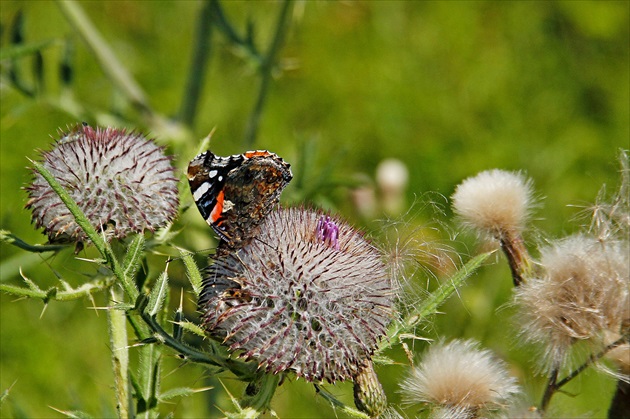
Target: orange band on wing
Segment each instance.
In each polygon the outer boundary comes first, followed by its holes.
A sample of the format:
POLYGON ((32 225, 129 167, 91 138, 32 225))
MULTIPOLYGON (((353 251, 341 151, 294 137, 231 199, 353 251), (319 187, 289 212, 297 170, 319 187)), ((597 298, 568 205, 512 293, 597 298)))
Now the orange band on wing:
POLYGON ((217 196, 216 201, 217 201, 210 215, 210 220, 214 223, 221 217, 224 203, 224 192, 220 191, 217 196))
POLYGON ((258 150, 254 151, 248 151, 244 153, 244 156, 248 158, 260 156, 261 157, 266 157, 272 155, 270 154, 274 154, 266 150, 258 150))

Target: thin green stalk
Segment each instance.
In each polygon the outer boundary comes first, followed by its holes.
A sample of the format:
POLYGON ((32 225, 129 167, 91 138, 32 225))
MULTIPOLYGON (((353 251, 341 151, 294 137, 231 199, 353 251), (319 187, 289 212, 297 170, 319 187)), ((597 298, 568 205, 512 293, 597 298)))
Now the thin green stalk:
POLYGON ((139 293, 134 283, 125 273, 109 245, 94 228, 79 206, 74 202, 69 194, 50 173, 43 165, 35 161, 29 160, 33 166, 44 178, 66 206, 74 218, 76 222, 82 229, 108 263, 114 274, 120 282, 128 298, 132 301, 136 300, 139 293))
POLYGON ((283 4, 277 21, 275 33, 269 48, 263 59, 260 69, 261 73, 261 80, 258 95, 249 119, 246 130, 244 140, 245 145, 251 147, 255 141, 259 125, 262 112, 272 77, 273 68, 278 54, 290 25, 291 15, 293 0, 285 0, 283 4))
POLYGON ((252 29, 251 25, 248 26, 247 37, 240 37, 237 32, 228 20, 222 10, 220 2, 217 0, 209 0, 210 6, 211 6, 212 18, 217 28, 233 43, 244 49, 248 55, 258 63, 262 62, 263 58, 258 51, 253 42, 252 29))
POLYGON ((0 242, 2 242, 13 245, 17 247, 30 252, 39 253, 62 250, 68 248, 68 244, 40 245, 32 245, 27 243, 8 231, 4 230, 0 230, 0 242))
POLYGON ((142 89, 118 59, 112 50, 99 32, 94 24, 85 13, 78 2, 67 0, 58 0, 57 4, 68 21, 81 36, 92 51, 104 72, 116 86, 130 101, 135 106, 146 113, 153 114, 145 95, 142 89))
POLYGON ((346 405, 338 400, 336 397, 331 394, 323 388, 318 385, 315 385, 316 393, 329 402, 333 409, 338 409, 342 412, 348 414, 349 416, 361 419, 368 419, 371 417, 365 413, 346 405))
POLYGON ((179 120, 188 126, 193 126, 197 112, 198 103, 203 89, 203 83, 206 73, 211 52, 212 26, 212 11, 213 9, 211 1, 205 1, 198 17, 195 39, 192 44, 194 48, 192 60, 180 110, 179 120))
MULTIPOLYGON (((133 416, 132 411, 129 375, 129 363, 128 342, 126 324, 126 315, 124 311, 111 307, 108 311, 108 321, 114 378, 118 417, 121 418, 128 418, 133 416)), ((116 290, 112 289, 111 294, 111 301, 114 302, 120 300, 121 296, 116 294, 116 290)))

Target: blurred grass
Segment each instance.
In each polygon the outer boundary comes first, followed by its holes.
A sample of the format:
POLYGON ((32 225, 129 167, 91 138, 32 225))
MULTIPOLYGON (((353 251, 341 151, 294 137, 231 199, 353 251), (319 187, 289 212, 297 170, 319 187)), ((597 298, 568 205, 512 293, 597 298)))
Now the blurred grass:
MULTIPOLYGON (((316 180, 318 171, 337 161, 326 174, 333 180, 347 180, 362 172, 372 179, 377 162, 390 156, 402 160, 410 170, 407 203, 430 190, 448 196, 462 179, 488 167, 527 171, 543 201, 533 224, 535 240, 571 233, 579 227, 571 220, 580 209, 566 206, 592 203, 603 183, 612 191, 617 179, 616 149, 630 146, 629 3, 612 1, 518 2, 448 2, 296 2, 292 26, 264 109, 256 148, 269 148, 295 165, 303 150, 310 169, 304 175, 305 188, 316 180)), ((59 107, 60 98, 72 94, 92 123, 110 120, 147 131, 136 112, 126 106, 53 2, 2 1, 2 49, 8 46, 8 31, 19 9, 23 11, 27 41, 59 40, 43 50, 45 94, 33 100, 13 90, 4 77, 0 86, 0 172, 1 226, 30 242, 43 242, 45 238, 31 227, 23 187, 29 180, 26 156, 36 158, 35 148, 47 149, 57 129, 80 121, 59 107), (74 81, 70 91, 60 84, 57 70, 67 38, 74 42, 74 81)), ((40 321, 41 301, 20 301, 1 295, 0 392, 18 380, 0 410, 0 416, 58 417, 49 407, 85 410, 98 417, 115 414, 104 315, 95 316, 89 301, 50 304, 40 321)), ((98 2, 80 3, 117 55, 147 93, 151 104, 160 113, 174 117, 179 110, 200 2, 98 2)), ((196 151, 195 141, 217 127, 211 147, 220 155, 242 152, 245 127, 258 83, 254 64, 215 31, 214 46, 196 125, 183 146, 165 132, 148 132, 176 153, 176 164, 183 169, 196 151)), ((513 363, 515 371, 539 400, 540 380, 531 376, 528 349, 517 347, 504 307, 510 296, 510 273, 500 257, 498 264, 484 268, 423 334, 433 337, 475 337, 513 363)), ((28 277, 47 286, 55 284, 55 272, 74 284, 93 266, 75 262, 68 251, 53 258, 42 256, 24 261, 22 252, 2 244, 2 264, 18 257, 28 277)), ((556 396, 551 405, 560 412, 604 414, 611 395, 611 380, 590 373, 570 390, 576 397, 556 396)), ((279 6, 277 2, 224 2, 225 11, 240 31, 252 20, 259 49, 268 45, 279 6)), ((274 406, 280 417, 320 417, 334 414, 301 380, 280 386, 274 406)), ((177 417, 217 416, 230 405, 222 389, 190 397, 163 408, 177 417)), ((196 250, 212 247, 211 232, 192 208, 181 220, 178 244, 196 250)), ((201 367, 181 366, 172 358, 165 367, 170 386, 208 385, 201 367)), ((310 197, 317 203, 336 207, 356 223, 364 222, 355 213, 345 188, 333 188, 310 197)), ((390 401, 397 401, 396 384, 404 368, 396 366, 379 369, 390 401)), ((435 215, 420 205, 412 209, 412 226, 430 223, 435 215)), ((466 235, 451 243, 446 232, 440 240, 473 254, 476 244, 466 235)), ((304 194, 291 184, 284 195, 293 203, 304 194)), ((350 388, 345 384, 332 389, 351 402, 350 388)), ((170 274, 182 286, 186 284, 182 266, 170 274)), ((16 271, 2 273, 2 281, 18 281, 16 271)), ((228 377, 223 380, 236 395, 241 387, 228 377)), ((28 77, 32 59, 19 62, 28 77)), ((187 301, 188 314, 194 316, 194 301, 187 301)), ((392 356, 404 363, 404 356, 397 352, 392 356)), ((419 276, 418 287, 428 280, 419 276)))

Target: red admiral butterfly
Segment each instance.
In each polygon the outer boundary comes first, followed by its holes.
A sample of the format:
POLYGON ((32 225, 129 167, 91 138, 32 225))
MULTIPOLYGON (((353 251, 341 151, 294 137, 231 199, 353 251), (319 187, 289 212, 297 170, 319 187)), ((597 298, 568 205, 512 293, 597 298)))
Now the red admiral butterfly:
POLYGON ((220 246, 224 245, 233 250, 242 247, 255 235, 255 230, 279 200, 280 194, 292 178, 290 165, 275 154, 265 150, 257 150, 225 157, 216 156, 210 151, 200 154, 189 163, 187 175, 193 197, 202 216, 218 235, 221 241, 220 246))

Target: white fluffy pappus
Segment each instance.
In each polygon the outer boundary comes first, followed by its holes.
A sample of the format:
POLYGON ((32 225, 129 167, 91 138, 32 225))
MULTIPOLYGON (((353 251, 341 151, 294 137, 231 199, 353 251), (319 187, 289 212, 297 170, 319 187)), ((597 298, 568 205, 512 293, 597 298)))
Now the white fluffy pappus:
POLYGON ((453 209, 460 219, 462 224, 475 230, 480 234, 500 237, 507 232, 519 232, 523 230, 531 209, 533 201, 532 182, 519 172, 510 172, 498 169, 481 172, 474 176, 466 179, 458 185, 452 197, 453 209))
POLYGON ((509 375, 505 363, 497 358, 488 349, 480 349, 477 342, 470 340, 455 340, 448 343, 440 342, 430 347, 423 357, 421 363, 414 367, 401 385, 403 402, 409 404, 430 404, 433 414, 443 416, 445 412, 457 413, 454 417, 463 418, 476 417, 505 409, 520 391, 515 378, 509 375))
POLYGON ((542 370, 547 371, 566 366, 573 344, 580 341, 586 341, 601 347, 609 343, 605 337, 607 331, 616 334, 622 333, 622 329, 630 320, 630 267, 628 261, 628 242, 602 242, 592 237, 578 234, 559 241, 541 250, 541 272, 535 278, 528 278, 522 286, 515 291, 515 301, 519 309, 518 321, 521 325, 521 333, 524 340, 538 345, 542 354, 540 358, 542 370))

